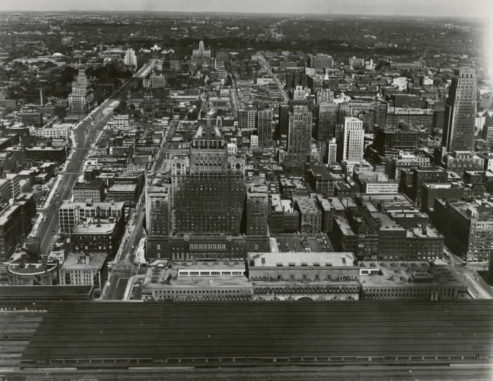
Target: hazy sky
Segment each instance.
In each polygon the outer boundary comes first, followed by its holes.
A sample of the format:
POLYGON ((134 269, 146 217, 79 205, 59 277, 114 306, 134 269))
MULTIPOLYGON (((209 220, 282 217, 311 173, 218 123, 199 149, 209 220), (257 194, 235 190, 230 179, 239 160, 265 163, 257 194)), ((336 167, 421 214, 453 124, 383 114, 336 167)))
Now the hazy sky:
POLYGON ((0 0, 0 11, 11 10, 122 10, 177 11, 205 11, 290 13, 365 14, 400 15, 458 16, 479 17, 486 17, 493 12, 493 0, 0 0))

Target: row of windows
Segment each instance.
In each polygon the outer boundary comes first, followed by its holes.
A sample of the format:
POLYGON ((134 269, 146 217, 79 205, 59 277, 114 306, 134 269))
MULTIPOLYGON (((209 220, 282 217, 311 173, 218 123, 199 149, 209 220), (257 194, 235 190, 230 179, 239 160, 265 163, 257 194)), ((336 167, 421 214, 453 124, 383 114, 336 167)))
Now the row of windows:
POLYGON ((190 295, 199 295, 197 294, 208 295, 212 294, 215 295, 225 295, 251 294, 251 289, 239 290, 217 290, 211 289, 213 290, 203 289, 194 289, 192 290, 153 290, 153 295, 158 295, 162 296, 167 295, 175 296, 190 295))
POLYGON ((243 271, 231 271, 225 270, 203 271, 191 271, 179 270, 178 275, 181 276, 230 276, 232 275, 237 276, 241 276, 245 274, 245 272, 243 271))

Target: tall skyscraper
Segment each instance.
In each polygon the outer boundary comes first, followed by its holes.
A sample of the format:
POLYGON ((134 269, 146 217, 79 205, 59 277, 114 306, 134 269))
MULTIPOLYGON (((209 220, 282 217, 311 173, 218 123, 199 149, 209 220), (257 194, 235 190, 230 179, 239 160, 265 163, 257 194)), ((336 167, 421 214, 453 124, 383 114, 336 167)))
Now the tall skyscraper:
POLYGON ((288 150, 288 157, 293 160, 304 162, 310 153, 311 146, 312 124, 312 115, 307 106, 301 105, 295 105, 293 108, 293 112, 289 114, 288 150))
POLYGON ((361 161, 363 157, 364 147, 364 135, 363 122, 357 118, 353 117, 344 117, 344 123, 342 141, 342 160, 353 162, 361 161))
POLYGON ((94 99, 93 93, 88 80, 85 73, 84 69, 79 69, 78 75, 76 79, 72 84, 72 91, 69 95, 68 100, 71 112, 77 114, 82 114, 88 111, 92 106, 94 99))
POLYGON ((259 145, 260 148, 266 148, 272 146, 272 126, 273 112, 271 108, 267 109, 261 110, 257 112, 257 125, 259 145))
POLYGON ((269 204, 268 189, 265 178, 259 177, 248 179, 247 188, 246 211, 246 233, 248 237, 248 245, 249 251, 262 251, 269 250, 269 235, 268 226, 269 204))
POLYGON ((124 65, 132 67, 133 69, 137 69, 137 57, 134 50, 130 48, 128 50, 127 48, 124 58, 124 65))
POLYGON ((455 76, 450 87, 445 112, 445 122, 443 134, 443 144, 448 152, 473 149, 473 143, 475 122, 477 103, 477 80, 475 70, 464 67, 456 71, 455 76))
POLYGON ((289 113, 290 109, 289 105, 285 104, 281 104, 280 106, 279 104, 279 133, 282 135, 286 135, 288 134, 289 126, 289 113))
POLYGON ((211 50, 209 50, 205 49, 205 46, 203 41, 202 40, 199 42, 198 49, 193 49, 192 53, 192 57, 197 58, 210 58, 211 56, 211 50))
POLYGON ((324 102, 319 105, 318 121, 316 130, 316 134, 315 138, 319 141, 325 141, 333 137, 335 132, 335 126, 337 122, 339 104, 324 102))

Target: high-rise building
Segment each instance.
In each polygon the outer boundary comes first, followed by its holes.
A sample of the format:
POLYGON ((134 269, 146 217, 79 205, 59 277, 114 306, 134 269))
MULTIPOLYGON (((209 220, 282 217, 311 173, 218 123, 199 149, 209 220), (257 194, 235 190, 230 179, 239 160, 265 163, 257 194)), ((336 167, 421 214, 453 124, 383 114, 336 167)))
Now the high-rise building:
POLYGON ((260 148, 266 148, 272 146, 272 126, 273 112, 271 108, 267 109, 261 110, 257 112, 257 125, 259 145, 260 148))
POLYGON ((255 107, 251 106, 247 108, 239 110, 238 113, 238 124, 240 129, 248 129, 252 130, 255 129, 257 116, 257 110, 255 107))
POLYGON ((134 50, 130 48, 128 50, 127 48, 124 58, 124 65, 132 67, 134 70, 137 69, 138 65, 137 61, 137 57, 134 50))
POLYGON ((280 106, 279 104, 279 131, 281 135, 286 135, 288 134, 289 126, 289 113, 290 109, 289 105, 285 104, 281 104, 280 106))
POLYGON ((291 159, 304 162, 310 153, 311 145, 312 115, 307 106, 301 105, 295 105, 292 112, 289 115, 288 151, 288 155, 291 159))
POLYGON ((351 162, 358 162, 362 160, 364 151, 364 134, 363 123, 360 119, 353 117, 345 117, 344 119, 343 134, 341 144, 342 142, 342 159, 351 162))
POLYGON ((205 49, 205 46, 203 41, 202 40, 199 42, 198 49, 193 49, 192 53, 192 57, 197 58, 211 58, 211 50, 209 50, 205 49))
POLYGON ((334 164, 337 162, 337 143, 335 137, 328 142, 327 156, 328 158, 327 164, 328 163, 329 165, 334 164))
POLYGON ((77 114, 82 114, 88 111, 92 106, 94 100, 94 96, 88 80, 84 70, 80 68, 78 75, 76 79, 72 84, 72 91, 69 95, 68 100, 71 112, 77 114))
POLYGON ((198 49, 193 49, 192 53, 192 57, 191 61, 192 67, 201 67, 199 66, 209 65, 211 62, 212 55, 211 50, 205 49, 205 46, 203 41, 199 41, 198 49))
POLYGON ((227 166, 227 158, 226 143, 222 138, 219 129, 210 125, 210 121, 208 121, 206 125, 199 126, 192 141, 190 149, 190 173, 220 173, 225 171, 227 166))
POLYGON ((269 205, 268 190, 265 179, 266 178, 256 177, 248 180, 247 187, 246 212, 246 231, 249 251, 263 251, 269 249, 268 226, 269 205))
POLYGON ((147 213, 147 230, 148 238, 146 250, 150 257, 158 258, 214 260, 221 258, 243 258, 246 252, 246 239, 244 234, 243 217, 246 195, 244 175, 245 161, 243 157, 228 153, 226 144, 217 126, 210 121, 201 121, 191 142, 188 155, 166 159, 170 172, 152 180, 146 191, 147 213))
POLYGON ((456 73, 449 90, 445 113, 445 122, 443 134, 443 144, 448 152, 458 151, 462 150, 469 151, 473 149, 473 142, 477 102, 477 80, 475 70, 465 67, 456 71, 456 73))
POLYGON ((315 138, 319 141, 325 141, 333 137, 335 133, 335 125, 337 124, 337 120, 339 105, 334 103, 323 102, 319 104, 318 120, 316 128, 316 134, 315 138))
POLYGON ((483 112, 483 115, 485 119, 482 132, 482 137, 483 139, 488 141, 489 142, 493 142, 493 114, 490 110, 483 112))

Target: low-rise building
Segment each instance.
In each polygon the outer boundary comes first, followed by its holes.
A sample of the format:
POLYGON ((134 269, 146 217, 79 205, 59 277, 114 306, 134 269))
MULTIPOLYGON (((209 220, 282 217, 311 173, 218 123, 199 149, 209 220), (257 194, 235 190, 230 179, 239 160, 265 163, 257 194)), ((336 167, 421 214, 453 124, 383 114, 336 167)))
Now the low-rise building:
POLYGON ((321 211, 318 207, 315 199, 311 197, 303 196, 295 196, 293 200, 299 212, 300 220, 299 226, 302 233, 319 233, 321 229, 322 218, 321 211))
POLYGON ((105 196, 104 191, 104 182, 96 180, 89 182, 77 182, 73 189, 73 202, 85 202, 90 199, 93 202, 99 202, 104 201, 105 196))
POLYGON ((252 281, 255 300, 347 300, 359 300, 359 270, 355 263, 355 259, 353 253, 335 252, 277 252, 275 253, 249 253, 247 263, 249 280, 252 281))
POLYGON ((427 262, 360 262, 361 299, 378 300, 426 300, 433 301, 467 299, 469 298, 467 287, 461 283, 458 279, 446 266, 440 265, 431 265, 427 262))
POLYGON ((440 199, 436 199, 432 216, 433 222, 438 229, 445 237, 445 242, 448 248, 455 254, 469 261, 489 261, 493 253, 493 202, 483 199, 472 202, 458 201, 448 201, 440 199))
POLYGON ((100 289, 105 282, 107 277, 107 265, 106 260, 108 256, 104 253, 70 253, 63 262, 60 273, 60 285, 92 286, 96 289, 100 289))
POLYGON ((13 263, 8 265, 7 267, 8 285, 23 286, 29 285, 32 286, 45 286, 55 284, 55 282, 58 278, 58 263, 54 262, 42 262, 38 263, 13 263))
POLYGON ((174 262, 171 266, 165 261, 156 261, 148 270, 142 285, 142 297, 144 301, 164 301, 168 300, 181 301, 244 301, 251 300, 253 295, 252 286, 245 275, 245 262, 174 262))
POLYGON ((100 220, 102 219, 82 221, 77 224, 67 239, 71 250, 77 253, 103 253, 107 254, 109 258, 113 258, 117 251, 125 228, 122 217, 116 221, 111 217, 107 220, 100 220))

